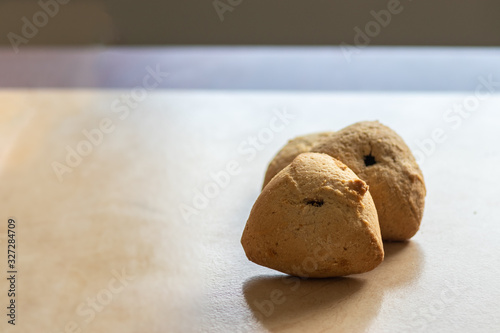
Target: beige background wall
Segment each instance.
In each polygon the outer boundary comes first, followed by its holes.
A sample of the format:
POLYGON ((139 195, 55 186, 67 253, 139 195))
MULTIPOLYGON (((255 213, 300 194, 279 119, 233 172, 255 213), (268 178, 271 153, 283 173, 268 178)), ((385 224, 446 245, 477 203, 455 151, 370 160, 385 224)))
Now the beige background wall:
MULTIPOLYGON (((48 44, 264 44, 316 44, 333 45, 343 43, 354 44, 355 26, 364 31, 367 23, 375 20, 370 11, 378 12, 390 6, 397 9, 398 14, 392 14, 390 22, 384 27, 377 23, 368 24, 373 29, 367 43, 374 45, 500 45, 500 2, 493 0, 459 1, 455 0, 402 0, 397 7, 397 0, 386 1, 307 0, 220 0, 219 4, 226 4, 222 22, 214 7, 213 0, 169 0, 161 1, 91 0, 58 0, 58 12, 44 22, 44 14, 38 14, 40 26, 35 34, 24 40, 31 45, 48 44)), ((9 31, 22 37, 23 17, 32 22, 35 15, 42 10, 37 0, 2 0, 0 4, 0 44, 9 45, 9 31)), ((40 0, 53 5, 55 0, 40 0)))

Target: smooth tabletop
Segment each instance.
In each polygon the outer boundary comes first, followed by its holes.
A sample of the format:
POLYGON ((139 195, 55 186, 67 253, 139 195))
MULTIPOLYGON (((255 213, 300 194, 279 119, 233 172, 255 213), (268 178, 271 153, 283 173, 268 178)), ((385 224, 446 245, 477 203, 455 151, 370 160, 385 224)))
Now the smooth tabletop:
POLYGON ((474 101, 474 94, 328 93, 292 93, 201 91, 154 91, 125 107, 128 90, 52 90, 10 90, 0 92, 2 107, 0 114, 0 195, 1 199, 0 232, 0 303, 2 310, 0 331, 21 333, 100 332, 496 332, 500 331, 500 252, 499 181, 496 173, 500 164, 499 95, 485 93, 465 114, 450 113, 454 106, 474 101), (296 135, 338 129, 361 120, 378 120, 398 131, 418 157, 427 185, 426 209, 420 232, 407 243, 385 243, 386 259, 372 272, 342 278, 313 280, 292 278, 248 261, 239 241, 251 207, 258 196, 267 164, 280 147, 296 135), (7 324, 7 226, 9 217, 16 221, 17 264, 16 326, 7 324))

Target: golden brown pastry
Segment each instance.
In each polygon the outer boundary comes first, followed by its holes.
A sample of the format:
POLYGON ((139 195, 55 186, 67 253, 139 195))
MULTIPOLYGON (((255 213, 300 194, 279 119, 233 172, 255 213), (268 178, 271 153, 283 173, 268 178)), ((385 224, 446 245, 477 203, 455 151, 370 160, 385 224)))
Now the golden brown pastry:
MULTIPOLYGON (((423 214, 426 191, 422 173, 415 159, 410 150, 399 135, 389 128, 376 121, 372 122, 367 121, 351 125, 333 134, 326 139, 318 141, 310 147, 310 152, 316 152, 325 153, 342 161, 370 186, 370 191, 376 206, 383 240, 401 241, 411 238, 418 231, 423 214)), ((268 177, 272 178, 274 172, 279 172, 273 168, 268 177)))
POLYGON ((249 260, 261 265, 292 275, 307 277, 333 277, 365 272, 371 270, 382 262, 384 255, 376 209, 366 183, 360 179, 343 163, 325 154, 305 153, 296 157, 293 162, 277 174, 266 186, 254 204, 242 236, 241 242, 249 260))
POLYGON ((288 165, 293 161, 295 157, 302 153, 310 151, 313 145, 317 144, 323 140, 331 136, 335 132, 325 132, 321 133, 315 133, 303 136, 297 137, 289 141, 278 153, 273 159, 269 165, 265 176, 264 183, 263 187, 280 171, 288 165))

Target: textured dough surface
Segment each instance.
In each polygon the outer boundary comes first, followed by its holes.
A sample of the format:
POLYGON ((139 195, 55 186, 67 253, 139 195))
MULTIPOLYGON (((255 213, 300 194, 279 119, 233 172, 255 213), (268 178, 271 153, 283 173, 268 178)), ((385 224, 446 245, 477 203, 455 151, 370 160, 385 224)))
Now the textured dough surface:
POLYGON ((263 187, 280 171, 292 162, 299 154, 310 151, 314 145, 315 145, 330 137, 335 132, 323 132, 321 133, 315 133, 303 136, 297 137, 291 140, 278 152, 269 165, 265 177, 263 187))
POLYGON ((252 209, 241 239, 242 244, 248 259, 258 264, 292 275, 310 277, 333 277, 365 272, 374 269, 383 259, 384 255, 376 209, 366 183, 360 179, 343 163, 325 154, 305 153, 298 156, 272 179, 259 196, 252 209))
POLYGON ((319 140, 309 148, 311 152, 325 153, 343 162, 370 186, 370 191, 377 209, 382 238, 389 241, 401 241, 413 237, 419 229, 424 210, 426 190, 423 175, 412 153, 400 136, 388 127, 383 125, 376 121, 367 121, 354 124, 334 133, 324 140, 319 140))

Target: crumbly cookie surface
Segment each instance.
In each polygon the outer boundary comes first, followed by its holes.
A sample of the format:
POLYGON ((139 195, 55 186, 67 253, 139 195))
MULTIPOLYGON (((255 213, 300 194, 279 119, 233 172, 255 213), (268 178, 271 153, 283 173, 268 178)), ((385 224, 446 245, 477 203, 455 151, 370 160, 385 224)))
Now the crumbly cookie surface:
POLYGON ((318 144, 331 136, 335 132, 323 132, 321 133, 315 133, 303 136, 297 137, 291 140, 278 152, 269 165, 265 177, 263 187, 280 171, 292 162, 299 154, 310 151, 314 145, 318 144))
POLYGON ((423 175, 412 153, 401 137, 391 129, 378 122, 360 122, 347 127, 338 132, 328 140, 317 144, 311 150, 317 152, 325 153, 340 160, 352 169, 361 179, 365 180, 370 187, 370 191, 377 209, 382 236, 384 240, 401 241, 413 237, 419 229, 424 210, 426 190, 423 175))
POLYGON ((292 275, 310 277, 333 277, 365 272, 375 268, 383 259, 384 255, 376 209, 366 183, 360 179, 343 163, 325 154, 305 153, 298 156, 272 179, 262 192, 253 207, 246 225, 241 241, 248 259, 258 264, 292 275))
MULTIPOLYGON (((377 208, 382 238, 389 241, 400 241, 412 238, 419 229, 424 210, 426 190, 423 175, 410 150, 400 136, 391 129, 376 121, 366 121, 354 124, 330 135, 325 139, 317 141, 310 146, 309 151, 327 154, 343 162, 370 186, 370 192, 377 208)), ((274 167, 266 173, 266 179, 272 179, 274 173, 280 172, 274 167)))

